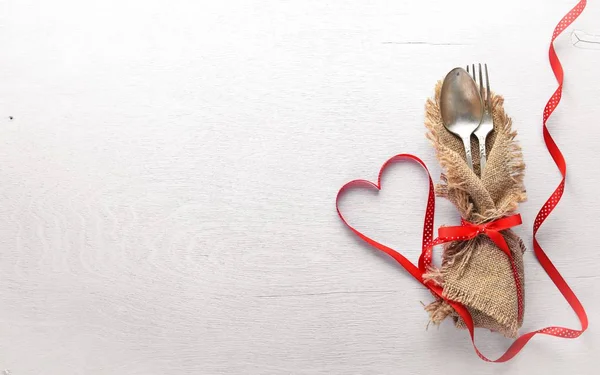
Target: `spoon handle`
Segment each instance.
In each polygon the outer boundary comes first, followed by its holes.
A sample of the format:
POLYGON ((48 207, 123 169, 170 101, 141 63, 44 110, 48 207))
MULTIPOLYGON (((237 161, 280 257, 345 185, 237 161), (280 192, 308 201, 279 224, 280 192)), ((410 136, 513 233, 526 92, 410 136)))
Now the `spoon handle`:
POLYGON ((478 138, 479 147, 480 159, 480 176, 483 176, 483 172, 486 164, 486 157, 487 159, 486 152, 486 143, 485 145, 486 138, 485 136, 481 136, 479 137, 478 138))
POLYGON ((463 142, 466 156, 466 160, 468 165, 471 170, 473 170, 473 166, 471 148, 470 135, 464 138, 463 137, 463 142))

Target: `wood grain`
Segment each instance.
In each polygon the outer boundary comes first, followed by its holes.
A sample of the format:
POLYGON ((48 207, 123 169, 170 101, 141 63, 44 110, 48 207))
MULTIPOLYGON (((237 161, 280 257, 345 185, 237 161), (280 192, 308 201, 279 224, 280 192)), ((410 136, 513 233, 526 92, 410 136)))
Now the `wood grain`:
MULTIPOLYGON (((440 172, 424 134, 423 107, 436 82, 452 67, 485 60, 489 64, 492 88, 503 94, 525 151, 529 200, 521 209, 525 224, 517 231, 530 244, 533 217, 560 179, 541 140, 541 112, 555 85, 547 60, 547 44, 554 26, 575 1, 481 2, 471 0, 402 2, 292 1, 170 1, 106 0, 102 2, 7 0, 0 2, 0 263, 0 367, 12 375, 49 374, 401 374, 405 373, 482 374, 593 374, 600 362, 596 354, 600 339, 595 323, 599 317, 597 227, 600 217, 596 191, 600 169, 596 154, 600 145, 599 51, 573 48, 567 34, 556 42, 566 73, 565 94, 549 125, 568 161, 569 173, 564 200, 543 228, 539 239, 585 305, 592 328, 577 341, 537 338, 513 362, 495 367, 481 362, 473 352, 466 334, 447 324, 425 331, 427 317, 419 302, 432 298, 390 260, 359 243, 342 226, 334 211, 334 197, 341 184, 353 178, 374 178, 382 162, 395 153, 408 152, 422 156, 436 177, 440 172)), ((374 236, 416 258, 426 189, 425 175, 404 163, 389 170, 381 195, 354 193, 343 202, 351 220, 374 236)), ((526 254, 526 331, 552 324, 577 327, 578 322, 530 253, 526 254)), ((488 355, 500 354, 510 341, 482 331, 477 342, 488 355)), ((575 27, 597 35, 598 5, 591 3, 575 27)), ((456 214, 446 202, 439 202, 437 224, 456 224, 456 214)))

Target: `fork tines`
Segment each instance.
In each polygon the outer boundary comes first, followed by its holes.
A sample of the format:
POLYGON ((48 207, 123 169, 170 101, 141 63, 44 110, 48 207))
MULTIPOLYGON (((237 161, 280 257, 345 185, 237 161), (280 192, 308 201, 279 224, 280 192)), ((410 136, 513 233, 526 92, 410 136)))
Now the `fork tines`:
POLYGON ((478 85, 481 97, 485 107, 489 110, 491 107, 491 97, 487 64, 484 64, 484 70, 480 62, 477 70, 475 64, 471 64, 471 69, 468 64, 466 68, 467 72, 471 74, 474 81, 478 85), (483 82, 483 75, 485 75, 485 87, 484 89, 483 82))

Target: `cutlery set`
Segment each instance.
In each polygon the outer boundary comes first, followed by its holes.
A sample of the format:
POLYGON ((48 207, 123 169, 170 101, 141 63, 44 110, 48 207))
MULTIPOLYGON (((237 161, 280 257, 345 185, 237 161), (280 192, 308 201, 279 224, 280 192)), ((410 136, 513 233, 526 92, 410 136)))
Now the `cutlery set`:
POLYGON ((452 69, 446 76, 443 82, 440 97, 440 108, 443 124, 448 131, 461 139, 464 145, 466 160, 469 167, 473 171, 471 145, 471 136, 475 135, 478 140, 479 148, 480 174, 482 175, 486 164, 486 138, 493 129, 493 122, 491 102, 491 94, 487 64, 476 66, 472 63, 471 67, 467 66, 466 70, 460 67, 452 69))

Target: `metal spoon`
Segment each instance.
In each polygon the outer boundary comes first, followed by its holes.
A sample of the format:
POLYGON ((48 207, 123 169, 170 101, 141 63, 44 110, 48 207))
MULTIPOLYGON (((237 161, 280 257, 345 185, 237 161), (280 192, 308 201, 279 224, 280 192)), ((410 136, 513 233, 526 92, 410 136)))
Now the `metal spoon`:
POLYGON ((445 78, 442 85, 440 97, 440 107, 442 120, 447 130, 452 133, 461 138, 464 145, 467 163, 469 167, 473 170, 473 165, 471 151, 471 143, 470 139, 471 135, 478 127, 481 122, 483 115, 483 103, 477 87, 475 83, 468 73, 463 68, 455 68, 448 73, 445 78))

